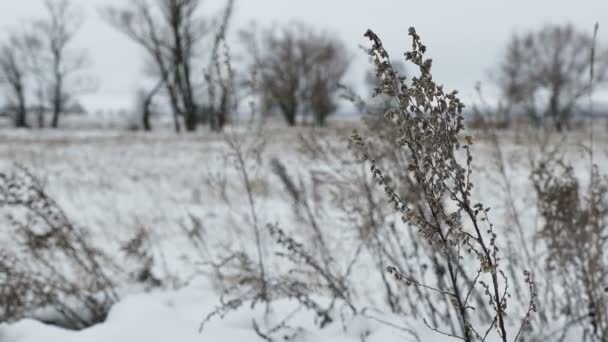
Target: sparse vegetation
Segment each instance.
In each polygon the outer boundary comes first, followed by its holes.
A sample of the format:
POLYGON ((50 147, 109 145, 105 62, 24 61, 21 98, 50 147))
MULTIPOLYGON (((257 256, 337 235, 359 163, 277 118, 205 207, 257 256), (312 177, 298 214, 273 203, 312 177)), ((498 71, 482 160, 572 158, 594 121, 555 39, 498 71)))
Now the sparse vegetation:
POLYGON ((0 338, 14 339, 13 329, 61 327, 96 334, 96 326, 127 320, 123 305, 142 305, 144 298, 158 298, 154 305, 135 313, 183 321, 203 335, 224 324, 252 339, 271 341, 307 341, 321 338, 372 341, 393 338, 408 341, 571 341, 608 342, 608 179, 602 167, 607 161, 593 94, 608 76, 608 60, 598 41, 598 25, 591 36, 571 26, 547 26, 540 31, 512 37, 496 78, 500 93, 494 104, 476 87, 479 102, 466 107, 459 92, 447 89, 440 84, 433 66, 450 58, 431 59, 425 42, 413 27, 407 32, 411 45, 396 59, 373 30, 365 31, 367 57, 373 65, 365 83, 373 97, 361 96, 346 83, 351 57, 340 37, 303 23, 242 30, 234 49, 229 43, 236 3, 230 0, 217 12, 204 12, 199 0, 137 0, 120 7, 103 7, 102 18, 144 50, 147 81, 139 85, 135 113, 124 128, 157 132, 143 134, 128 131, 84 133, 38 131, 32 136, 26 128, 47 126, 47 114, 54 129, 77 104, 76 95, 85 88, 77 81, 87 59, 72 44, 83 23, 79 10, 66 0, 46 1, 47 18, 8 33, 0 47, 0 79, 7 103, 4 109, 17 131, 3 130, 0 142, 0 338), (339 100, 349 99, 363 118, 327 120, 340 108, 339 100), (207 131, 180 137, 162 130, 163 126, 191 132, 206 124, 207 131), (47 324, 38 327, 28 318, 47 324), (521 122, 535 123, 522 129, 521 122))

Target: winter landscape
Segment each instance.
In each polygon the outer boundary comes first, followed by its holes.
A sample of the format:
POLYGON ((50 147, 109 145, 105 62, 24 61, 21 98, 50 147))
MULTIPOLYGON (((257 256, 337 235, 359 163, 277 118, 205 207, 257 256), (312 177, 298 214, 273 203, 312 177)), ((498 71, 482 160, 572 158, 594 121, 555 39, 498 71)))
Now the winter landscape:
MULTIPOLYGON (((283 5, 268 0, 236 1, 160 0, 110 1, 24 0, 23 4, 0 4, 0 20, 11 23, 10 11, 23 14, 20 25, 5 26, 0 53, 0 342, 265 341, 510 341, 608 342, 608 53, 603 25, 608 7, 594 1, 548 3, 529 8, 529 18, 496 4, 494 19, 503 16, 502 27, 479 33, 479 41, 492 36, 493 57, 486 51, 472 58, 476 31, 454 40, 453 22, 445 17, 440 36, 431 21, 433 5, 448 10, 448 2, 399 5, 395 10, 427 13, 412 23, 389 25, 394 18, 384 12, 392 4, 352 1, 353 24, 344 18, 343 30, 334 30, 330 19, 318 19, 323 3, 283 5), (108 70, 103 62, 119 58, 108 70)), ((489 20, 467 12, 468 4, 459 10, 466 29, 475 29, 474 19, 489 20)), ((348 13, 344 4, 327 4, 328 13, 341 9, 348 13)))

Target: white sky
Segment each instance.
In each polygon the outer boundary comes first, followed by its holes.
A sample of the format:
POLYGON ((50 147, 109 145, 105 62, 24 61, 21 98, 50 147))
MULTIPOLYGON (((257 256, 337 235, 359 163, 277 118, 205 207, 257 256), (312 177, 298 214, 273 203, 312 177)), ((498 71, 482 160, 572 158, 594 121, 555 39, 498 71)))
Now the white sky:
MULTIPOLYGON (((497 63, 505 44, 511 33, 540 28, 543 24, 570 22, 582 29, 591 30, 596 21, 600 21, 600 43, 608 43, 608 0, 395 0, 238 0, 234 24, 239 28, 245 28, 253 19, 263 24, 288 22, 292 20, 304 21, 316 26, 339 34, 351 49, 354 60, 349 78, 352 83, 361 83, 367 66, 366 56, 356 46, 368 43, 362 35, 368 27, 379 34, 392 53, 393 58, 399 58, 408 45, 407 28, 414 25, 428 46, 430 56, 434 58, 435 79, 445 84, 447 88, 458 88, 465 94, 471 94, 475 82, 481 81, 489 86, 488 73, 497 63)), ((142 54, 138 47, 105 23, 98 15, 98 7, 107 4, 123 4, 131 0, 72 0, 86 10, 86 22, 76 44, 87 49, 93 61, 92 71, 101 81, 99 90, 94 94, 86 95, 82 100, 89 109, 127 107, 131 105, 134 89, 145 82, 142 71, 142 54)), ((39 16, 43 13, 43 0, 0 0, 0 30, 19 26, 23 19, 39 16)), ((216 11, 224 5, 224 0, 203 0, 203 10, 216 11)))

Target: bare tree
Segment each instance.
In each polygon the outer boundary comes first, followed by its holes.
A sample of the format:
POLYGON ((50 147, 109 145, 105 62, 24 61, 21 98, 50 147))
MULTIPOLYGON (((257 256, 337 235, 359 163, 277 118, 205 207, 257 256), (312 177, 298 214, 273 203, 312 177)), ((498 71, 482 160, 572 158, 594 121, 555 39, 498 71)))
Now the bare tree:
POLYGON ((49 72, 48 83, 49 93, 48 97, 52 114, 51 127, 58 128, 60 116, 64 114, 78 92, 91 89, 94 85, 81 83, 82 79, 76 77, 87 65, 86 52, 70 49, 76 35, 82 26, 83 22, 83 14, 80 8, 76 7, 70 0, 46 0, 45 5, 47 14, 46 18, 36 21, 35 26, 42 49, 41 59, 45 70, 49 72))
POLYGON ((269 29, 260 33, 254 31, 242 32, 242 40, 249 45, 247 50, 251 53, 253 60, 251 66, 251 74, 255 77, 253 88, 259 94, 261 105, 265 113, 277 108, 290 126, 295 126, 300 104, 302 82, 300 68, 301 57, 296 47, 296 29, 289 30, 285 28, 280 31, 269 29))
POLYGON ((163 82, 173 111, 174 121, 176 131, 181 130, 179 118, 183 117, 185 128, 189 131, 194 131, 199 121, 207 122, 207 118, 199 118, 199 105, 195 100, 194 63, 200 52, 200 44, 202 40, 211 30, 208 21, 197 14, 200 4, 200 0, 161 0, 154 2, 146 0, 134 0, 122 8, 111 7, 104 9, 103 15, 109 23, 143 48, 156 66, 158 76, 163 82))
MULTIPOLYGON (((536 32, 532 32, 522 35, 514 35, 508 44, 504 58, 499 68, 497 82, 507 102, 513 107, 524 111, 535 123, 539 124, 543 118, 550 118, 556 130, 561 131, 569 126, 569 122, 581 98, 589 94, 591 90, 589 79, 590 58, 592 43, 592 38, 589 33, 578 31, 571 24, 561 26, 547 26, 536 32)), ((608 74, 608 59, 603 56, 596 61, 595 83, 600 83, 606 81, 608 74)))
POLYGON ((339 84, 348 70, 349 64, 349 59, 347 55, 347 50, 344 45, 338 38, 326 35, 318 35, 313 33, 309 33, 309 37, 301 42, 305 55, 310 54, 309 61, 303 65, 305 67, 304 74, 306 81, 306 104, 313 116, 315 124, 320 125, 324 125, 328 116, 336 111, 338 107, 337 102, 339 88, 339 84))
POLYGON ((9 112, 13 112, 14 126, 18 128, 28 127, 27 118, 27 81, 29 72, 27 63, 25 61, 25 44, 26 36, 19 34, 11 34, 6 41, 0 47, 0 83, 4 84, 8 90, 7 99, 9 112))
POLYGON ((228 47, 226 43, 226 36, 228 31, 234 8, 234 0, 228 0, 218 29, 215 35, 212 46, 210 63, 205 72, 205 77, 208 94, 208 105, 204 107, 203 113, 209 120, 210 126, 213 131, 221 131, 228 120, 229 111, 238 107, 235 83, 235 73, 230 60, 230 55, 228 47), (223 62, 221 55, 223 51, 223 62))
POLYGON ((264 111, 278 110, 290 126, 296 126, 297 116, 303 113, 313 113, 316 124, 323 124, 328 116, 336 110, 336 101, 338 89, 338 84, 346 72, 349 63, 343 43, 336 37, 317 32, 303 24, 293 24, 287 27, 242 33, 242 40, 248 44, 248 53, 252 54, 251 73, 254 77, 254 87, 259 96, 264 111))

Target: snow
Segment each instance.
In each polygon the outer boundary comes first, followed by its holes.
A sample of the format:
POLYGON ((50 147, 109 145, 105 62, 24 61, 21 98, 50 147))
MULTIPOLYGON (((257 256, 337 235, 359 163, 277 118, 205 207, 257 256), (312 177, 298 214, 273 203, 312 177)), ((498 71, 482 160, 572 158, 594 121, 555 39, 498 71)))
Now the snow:
MULTIPOLYGON (((128 296, 112 308, 106 322, 78 332, 66 330, 31 320, 25 320, 12 324, 0 324, 0 342, 47 342, 51 341, 72 342, 130 342, 135 341, 158 342, 178 341, 182 342, 199 341, 227 342, 232 341, 258 341, 262 340, 251 328, 253 319, 262 324, 266 321, 272 321, 272 317, 283 317, 296 308, 295 303, 285 302, 278 302, 273 305, 270 318, 265 318, 264 309, 259 307, 253 310, 247 307, 229 315, 223 319, 215 319, 208 323, 201 332, 200 327, 206 312, 212 311, 217 302, 217 297, 213 295, 213 291, 205 281, 195 281, 187 287, 173 291, 158 291, 128 296)), ((316 329, 313 322, 305 317, 298 320, 303 326, 293 341, 346 342, 360 341, 362 335, 367 336, 367 341, 374 342, 397 340, 402 340, 407 334, 372 320, 359 317, 353 319, 344 327, 333 325, 323 330, 316 329)))
MULTIPOLYGON (((299 309, 299 304, 288 300, 275 300, 268 311, 260 304, 251 309, 249 303, 221 318, 215 317, 200 331, 201 322, 220 304, 220 296, 213 278, 204 274, 200 254, 183 233, 183 227, 191 226, 190 215, 203 221, 206 241, 218 255, 229 249, 248 250, 253 249, 251 232, 244 228, 250 225, 249 210, 235 171, 230 169, 225 159, 227 152, 223 136, 206 132, 178 136, 171 132, 140 133, 108 130, 72 131, 0 131, 0 168, 7 171, 15 161, 25 165, 37 175, 75 223, 90 230, 96 244, 110 255, 120 255, 120 245, 133 236, 137 227, 144 227, 151 235, 151 248, 155 258, 154 273, 166 281, 165 287, 144 294, 123 289, 124 297, 113 306, 106 321, 81 331, 70 331, 28 319, 10 323, 0 323, 0 342, 49 342, 218 341, 262 341, 252 327, 254 321, 263 328, 272 327, 296 310, 292 323, 297 342, 330 341, 415 341, 411 334, 394 326, 404 327, 415 331, 421 341, 450 341, 448 337, 432 332, 413 315, 406 317, 393 316, 382 310, 382 297, 377 294, 378 276, 371 260, 362 261, 356 268, 359 301, 363 307, 377 308, 373 314, 345 317, 322 329, 315 324, 314 313, 299 309), (227 198, 222 198, 216 186, 225 177, 227 198), (393 326, 379 322, 391 322, 393 326)), ((256 205, 262 224, 277 222, 286 225, 294 220, 290 202, 281 184, 273 180, 269 160, 279 157, 294 177, 304 176, 309 168, 323 169, 323 165, 306 164, 298 158, 298 142, 293 137, 302 131, 270 128, 265 137, 268 142, 261 165, 251 165, 252 179, 260 186, 256 190, 261 199, 256 205)), ((511 136, 505 136, 502 145, 509 174, 513 180, 516 205, 524 214, 525 224, 534 225, 536 220, 532 198, 527 179, 530 170, 526 155, 533 148, 511 136)), ((484 176, 474 191, 485 194, 484 203, 491 207, 496 227, 507 222, 501 187, 496 172, 490 165, 492 150, 482 139, 476 146, 475 171, 484 176)), ((350 222, 339 212, 329 212, 324 219, 332 238, 332 251, 346 259, 353 253, 353 237, 344 233, 350 222)), ((348 138, 353 122, 344 127, 322 133, 348 138)), ((272 259, 270 269, 279 274, 286 266, 272 259)), ((580 151, 567 151, 575 162, 587 162, 576 156, 580 151)), ((10 244, 10 237, 0 236, 0 248, 10 244)), ((246 137, 244 128, 230 133, 246 137)), ((600 165, 606 165, 605 156, 597 156, 600 165)), ((269 256, 276 251, 266 250, 269 256)), ((242 138, 246 144, 252 141, 242 138)))

